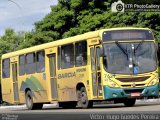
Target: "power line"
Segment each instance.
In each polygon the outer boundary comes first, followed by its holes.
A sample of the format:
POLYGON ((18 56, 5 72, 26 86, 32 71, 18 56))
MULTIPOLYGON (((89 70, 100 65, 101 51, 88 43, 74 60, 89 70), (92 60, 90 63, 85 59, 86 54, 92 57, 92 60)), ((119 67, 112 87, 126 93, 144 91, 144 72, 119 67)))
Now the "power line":
MULTIPOLYGON (((22 8, 19 4, 12 0, 7 0, 10 2, 11 2, 16 5, 19 9, 20 10, 21 16, 23 16, 22 12, 22 8)), ((25 40, 25 32, 24 34, 24 42, 25 40)), ((22 24, 24 24, 23 21, 22 24)))

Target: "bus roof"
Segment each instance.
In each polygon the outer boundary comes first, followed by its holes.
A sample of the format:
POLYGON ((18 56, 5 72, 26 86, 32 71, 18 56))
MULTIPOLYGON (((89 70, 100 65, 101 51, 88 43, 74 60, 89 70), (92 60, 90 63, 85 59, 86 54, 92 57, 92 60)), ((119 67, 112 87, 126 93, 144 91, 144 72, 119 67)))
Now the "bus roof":
POLYGON ((118 30, 133 29, 138 29, 151 30, 147 28, 143 28, 127 27, 119 27, 121 28, 117 28, 103 29, 99 30, 85 33, 80 35, 76 35, 76 36, 63 39, 57 40, 52 42, 46 43, 39 45, 38 45, 31 47, 16 51, 8 53, 2 55, 2 59, 4 59, 12 57, 19 55, 25 54, 30 52, 37 51, 52 47, 60 45, 68 44, 74 41, 74 42, 82 40, 91 38, 95 38, 101 36, 101 34, 105 31, 118 30))
POLYGON ((31 47, 16 51, 8 53, 2 55, 2 59, 13 57, 18 55, 25 54, 30 52, 37 51, 52 47, 60 45, 68 44, 74 41, 74 42, 77 41, 83 40, 85 39, 94 38, 99 36, 99 29, 98 31, 90 32, 79 35, 72 37, 67 38, 58 40, 52 42, 46 43, 39 45, 38 45, 31 47))

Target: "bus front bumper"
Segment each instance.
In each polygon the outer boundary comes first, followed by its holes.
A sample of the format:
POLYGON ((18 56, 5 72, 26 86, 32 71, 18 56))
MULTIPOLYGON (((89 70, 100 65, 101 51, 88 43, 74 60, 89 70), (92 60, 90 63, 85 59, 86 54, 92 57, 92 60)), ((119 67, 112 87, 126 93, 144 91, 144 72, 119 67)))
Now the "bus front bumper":
POLYGON ((158 97, 159 93, 159 85, 158 83, 153 86, 144 87, 138 88, 113 88, 106 86, 103 87, 104 91, 104 97, 107 101, 107 99, 122 98, 130 98, 132 97, 139 98, 143 97, 141 98, 146 97, 158 97), (139 93, 139 95, 132 96, 131 94, 134 94, 135 92, 136 94, 139 93))

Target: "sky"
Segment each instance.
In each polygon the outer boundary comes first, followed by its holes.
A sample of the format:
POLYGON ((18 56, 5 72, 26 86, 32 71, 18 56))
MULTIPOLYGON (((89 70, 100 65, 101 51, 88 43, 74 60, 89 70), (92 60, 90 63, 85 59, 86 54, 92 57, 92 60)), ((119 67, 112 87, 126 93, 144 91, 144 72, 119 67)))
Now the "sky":
POLYGON ((8 28, 13 28, 16 32, 21 31, 31 31, 34 27, 34 23, 37 21, 42 20, 45 16, 46 15, 51 11, 50 6, 55 5, 57 4, 57 0, 0 0, 0 36, 4 35, 5 29, 8 28))

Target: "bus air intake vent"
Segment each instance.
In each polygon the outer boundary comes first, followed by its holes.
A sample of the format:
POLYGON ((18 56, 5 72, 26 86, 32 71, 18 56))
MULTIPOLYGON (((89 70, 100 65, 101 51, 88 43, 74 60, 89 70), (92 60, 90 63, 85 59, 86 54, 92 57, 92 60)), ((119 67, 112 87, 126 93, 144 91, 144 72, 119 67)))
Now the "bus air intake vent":
MULTIPOLYGON (((142 87, 146 84, 135 84, 134 88, 135 87, 142 87)), ((120 85, 123 87, 127 87, 125 88, 130 87, 134 87, 131 85, 120 85)))
POLYGON ((147 79, 151 77, 149 76, 144 76, 146 77, 142 77, 128 78, 115 78, 118 80, 122 82, 139 82, 147 80, 147 79))
POLYGON ((127 89, 125 90, 124 90, 126 94, 129 94, 135 92, 143 93, 141 92, 145 89, 127 89))

